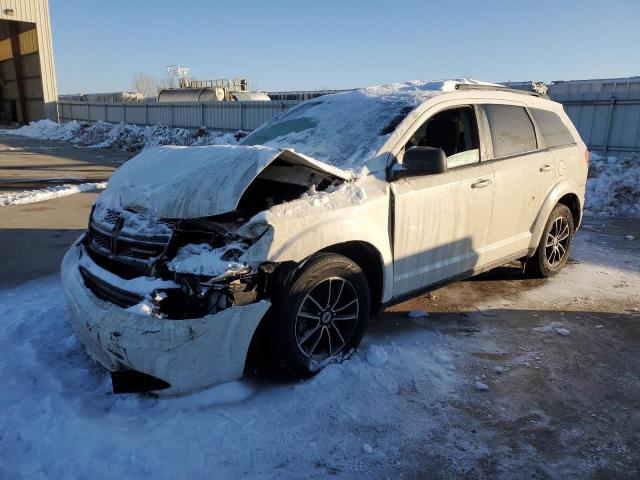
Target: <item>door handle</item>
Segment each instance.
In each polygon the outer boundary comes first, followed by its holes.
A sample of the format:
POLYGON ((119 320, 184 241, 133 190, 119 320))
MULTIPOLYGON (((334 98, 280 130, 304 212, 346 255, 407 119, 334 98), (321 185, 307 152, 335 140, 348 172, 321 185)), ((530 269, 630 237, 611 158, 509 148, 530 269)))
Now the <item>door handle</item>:
POLYGON ((471 188, 484 188, 490 186, 492 183, 493 182, 489 179, 483 179, 477 181, 472 184, 471 183, 471 188))
POLYGON ((546 164, 541 167, 540 167, 539 171, 542 172, 547 172, 552 170, 553 168, 553 166, 549 164, 546 164))

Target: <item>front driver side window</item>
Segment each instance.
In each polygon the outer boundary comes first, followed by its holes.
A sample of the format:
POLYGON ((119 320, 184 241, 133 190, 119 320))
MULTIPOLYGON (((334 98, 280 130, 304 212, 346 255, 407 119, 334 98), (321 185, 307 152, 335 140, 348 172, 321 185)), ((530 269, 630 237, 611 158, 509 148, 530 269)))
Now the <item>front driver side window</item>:
POLYGON ((440 148, 444 151, 447 158, 447 168, 449 169, 480 162, 478 129, 475 112, 472 106, 467 106, 449 109, 438 113, 430 118, 414 133, 405 146, 405 151, 414 146, 424 146, 440 148))

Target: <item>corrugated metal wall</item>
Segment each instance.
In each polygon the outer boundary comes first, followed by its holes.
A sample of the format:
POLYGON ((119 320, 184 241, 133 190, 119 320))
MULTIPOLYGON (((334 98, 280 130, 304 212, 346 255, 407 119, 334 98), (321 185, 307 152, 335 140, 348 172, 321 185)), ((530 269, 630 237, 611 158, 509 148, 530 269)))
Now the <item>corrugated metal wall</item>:
POLYGON ((629 90, 615 92, 609 91, 581 93, 551 93, 552 99, 563 104, 566 111, 590 150, 600 153, 624 154, 629 152, 640 151, 640 91, 629 90))
POLYGON ((141 125, 155 125, 160 124, 173 127, 192 128, 204 127, 224 131, 252 130, 274 117, 299 101, 266 102, 262 101, 243 102, 229 101, 204 103, 194 102, 164 103, 106 103, 72 102, 60 101, 59 105, 60 121, 74 120, 94 122, 100 120, 115 123, 123 122, 141 125))
MULTIPOLYGON (((257 102, 220 102, 202 103, 192 102, 170 103, 109 103, 59 102, 61 120, 124 122, 145 125, 161 124, 174 127, 197 128, 201 126, 223 131, 252 130, 298 102, 294 100, 287 101, 257 102)), ((566 110, 585 142, 591 150, 602 153, 608 152, 616 154, 621 154, 640 150, 640 91, 629 89, 625 91, 613 91, 581 93, 564 92, 551 94, 553 99, 563 104, 566 110)))
POLYGON ((37 93, 42 99, 39 106, 29 106, 29 118, 41 118, 44 110, 44 116, 56 120, 57 116, 56 104, 57 100, 57 91, 53 57, 48 0, 0 0, 0 20, 36 23, 35 37, 32 33, 23 33, 21 39, 21 52, 24 57, 26 76, 39 76, 37 88, 38 92, 34 92, 37 86, 26 84, 25 88, 34 95, 37 93), (38 51, 32 57, 29 53, 38 51), (25 64, 29 62, 34 64, 25 64))

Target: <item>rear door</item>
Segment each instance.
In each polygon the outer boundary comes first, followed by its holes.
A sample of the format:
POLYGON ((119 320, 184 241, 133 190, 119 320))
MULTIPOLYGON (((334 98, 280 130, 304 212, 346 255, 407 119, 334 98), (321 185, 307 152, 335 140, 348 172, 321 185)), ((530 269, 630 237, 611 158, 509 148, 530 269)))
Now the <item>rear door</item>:
POLYGON ((469 105, 443 110, 429 117, 407 142, 404 148, 418 145, 442 148, 447 156, 448 171, 444 173, 403 178, 391 183, 394 209, 393 243, 394 255, 394 296, 405 294, 473 270, 483 263, 482 253, 487 239, 491 218, 494 176, 492 166, 482 161, 477 122, 477 108, 469 105))
POLYGON ((557 176, 556 181, 560 182, 563 177, 572 179, 576 182, 581 202, 584 197, 584 192, 588 167, 585 157, 584 147, 579 147, 576 140, 565 124, 564 120, 555 111, 536 108, 528 108, 531 114, 544 147, 553 155, 557 165, 557 176))
POLYGON ((489 132, 492 163, 495 174, 495 187, 492 223, 488 236, 486 248, 486 263, 497 262, 505 258, 527 250, 530 243, 533 225, 543 202, 556 180, 556 158, 538 144, 535 128, 529 113, 523 105, 501 104, 483 104, 483 120, 486 124, 489 132))

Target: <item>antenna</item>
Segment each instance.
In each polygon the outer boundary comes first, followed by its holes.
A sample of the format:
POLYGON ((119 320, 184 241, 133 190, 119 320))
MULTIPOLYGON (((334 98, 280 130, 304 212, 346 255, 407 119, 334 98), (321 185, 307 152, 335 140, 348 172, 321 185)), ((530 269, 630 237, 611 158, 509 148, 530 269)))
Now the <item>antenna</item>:
POLYGON ((167 67, 167 74, 169 77, 178 78, 178 83, 181 88, 188 88, 191 82, 189 77, 190 71, 190 67, 184 66, 171 65, 167 67))

